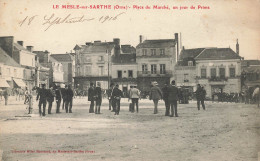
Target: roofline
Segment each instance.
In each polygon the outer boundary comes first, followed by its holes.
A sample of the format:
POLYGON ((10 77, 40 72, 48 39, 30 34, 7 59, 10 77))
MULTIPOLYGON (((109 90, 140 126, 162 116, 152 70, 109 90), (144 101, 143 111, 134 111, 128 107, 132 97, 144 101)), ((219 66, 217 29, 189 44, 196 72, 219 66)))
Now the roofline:
POLYGON ((195 59, 203 53, 206 49, 205 47, 196 57, 193 58, 195 59))
POLYGON ((239 59, 220 59, 222 60, 216 59, 218 60, 212 59, 197 59, 196 62, 200 62, 209 61, 239 61, 237 60, 242 61, 239 59))

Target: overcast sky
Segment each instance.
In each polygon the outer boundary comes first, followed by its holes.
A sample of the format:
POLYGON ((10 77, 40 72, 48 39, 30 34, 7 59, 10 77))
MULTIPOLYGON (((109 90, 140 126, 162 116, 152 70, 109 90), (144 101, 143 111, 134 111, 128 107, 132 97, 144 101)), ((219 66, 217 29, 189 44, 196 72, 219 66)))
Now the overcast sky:
POLYGON ((230 47, 235 51, 236 38, 239 40, 240 48, 240 55, 248 59, 260 59, 260 0, 252 0, 249 2, 246 0, 148 0, 57 0, 0 0, 0 36, 14 36, 16 41, 23 40, 25 46, 33 45, 35 50, 48 50, 53 53, 57 54, 71 51, 76 44, 82 44, 96 40, 107 41, 111 41, 115 38, 120 38, 122 44, 129 44, 136 46, 139 42, 139 35, 143 35, 145 39, 165 39, 174 38, 174 33, 181 33, 182 37, 182 45, 186 48, 215 47, 230 47), (66 4, 77 5, 112 5, 129 6, 128 10, 100 9, 93 10, 87 9, 53 9, 53 5, 68 5, 66 4), (45 31, 49 24, 44 25, 44 15, 47 19, 54 13, 53 19, 57 17, 65 18, 69 13, 71 18, 84 16, 84 18, 94 20, 76 23, 52 25, 47 31, 45 31), (189 10, 163 10, 143 9, 139 10, 133 9, 133 5, 141 5, 139 6, 167 5, 171 8, 174 6, 187 6, 189 10), (98 20, 103 16, 115 16, 122 13, 116 20, 112 20, 102 23, 98 20), (210 9, 198 10, 200 9, 190 10, 193 4, 197 9, 198 5, 211 7, 210 9), (29 18, 35 15, 37 15, 32 21, 28 26, 29 18), (26 20, 20 27, 20 22, 28 16, 26 20))

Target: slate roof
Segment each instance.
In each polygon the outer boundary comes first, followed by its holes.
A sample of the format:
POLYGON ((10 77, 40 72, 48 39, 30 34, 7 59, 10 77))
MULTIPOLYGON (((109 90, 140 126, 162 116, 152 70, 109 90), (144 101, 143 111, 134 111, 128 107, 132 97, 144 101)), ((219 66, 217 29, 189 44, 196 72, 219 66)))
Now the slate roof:
POLYGON ((19 44, 17 43, 13 43, 13 44, 15 48, 15 49, 20 50, 26 51, 31 53, 35 55, 37 54, 34 53, 29 51, 25 48, 19 44))
POLYGON ((260 66, 249 66, 251 67, 246 67, 242 68, 242 72, 249 73, 260 73, 260 66))
POLYGON ((121 54, 118 56, 113 55, 112 58, 112 62, 116 64, 135 64, 136 62, 136 54, 121 54))
POLYGON ((58 61, 61 62, 70 62, 74 60, 74 57, 69 54, 51 54, 53 55, 49 55, 58 61))
POLYGON ((123 54, 135 54, 136 53, 136 49, 132 46, 130 45, 121 45, 121 50, 123 54))
POLYGON ((114 48, 114 44, 110 42, 102 42, 98 43, 92 43, 89 45, 81 45, 81 48, 84 50, 81 52, 86 53, 101 53, 99 52, 106 53, 104 52, 109 51, 112 52, 110 51, 114 48))
POLYGON ((0 63, 2 63, 6 65, 16 67, 20 67, 21 69, 21 65, 20 65, 12 58, 0 47, 0 63))
POLYGON ((159 48, 170 47, 168 46, 172 47, 175 46, 176 42, 175 39, 157 39, 155 40, 146 40, 141 43, 140 42, 137 46, 137 48, 159 48))
POLYGON ((194 59, 199 60, 218 60, 235 59, 241 59, 241 57, 231 49, 229 48, 208 48, 204 50, 194 59))
POLYGON ((180 54, 180 58, 179 56, 180 59, 190 58, 194 58, 198 56, 205 48, 196 48, 192 49, 183 49, 180 54))

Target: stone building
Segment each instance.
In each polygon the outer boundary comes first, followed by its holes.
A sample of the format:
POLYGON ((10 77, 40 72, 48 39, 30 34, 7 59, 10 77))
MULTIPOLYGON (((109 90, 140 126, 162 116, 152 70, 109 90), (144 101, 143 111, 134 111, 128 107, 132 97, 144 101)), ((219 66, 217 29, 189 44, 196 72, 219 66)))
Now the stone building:
POLYGON ((137 45, 136 50, 137 72, 137 77, 138 87, 141 91, 146 92, 150 90, 150 86, 152 81, 157 81, 160 87, 162 87, 166 82, 169 83, 173 75, 173 70, 175 65, 177 61, 178 54, 178 35, 176 32, 175 37, 175 39, 164 39, 148 40, 142 41, 142 36, 140 36, 140 43, 137 45))
POLYGON ((13 89, 18 88, 23 88, 23 90, 26 86, 26 85, 23 80, 23 78, 24 68, 15 61, 0 47, 0 88, 9 88, 13 89))
POLYGON ((199 55, 195 57, 196 65, 196 83, 201 85, 205 88, 207 93, 207 97, 211 98, 212 94, 225 92, 226 93, 236 93, 241 91, 241 82, 240 78, 241 74, 241 58, 238 53, 234 52, 232 49, 228 48, 205 48, 199 55))
POLYGON ((126 97, 127 92, 130 88, 130 85, 137 84, 137 70, 136 55, 136 51, 134 47, 130 45, 121 45, 120 52, 120 54, 118 55, 113 55, 112 58, 112 81, 117 84, 119 84, 119 88, 122 90, 126 97))
POLYGON ((55 84, 57 85, 64 84, 64 80, 63 76, 64 74, 63 70, 63 66, 61 62, 59 62, 55 59, 50 56, 52 54, 48 51, 46 50, 44 51, 34 51, 34 52, 37 56, 39 64, 39 76, 40 78, 39 83, 38 85, 42 83, 46 83, 47 87, 48 87, 55 84), (48 73, 45 71, 48 70, 48 73))
POLYGON ((63 76, 64 82, 65 84, 69 84, 73 86, 74 86, 75 69, 75 60, 74 55, 71 54, 71 53, 68 53, 64 54, 51 54, 50 56, 52 57, 62 64, 63 68, 64 75, 63 76))
POLYGON ((114 39, 113 42, 108 42, 94 41, 94 43, 88 42, 84 45, 77 45, 74 47, 75 53, 76 69, 76 73, 74 79, 75 87, 83 90, 87 90, 90 86, 91 82, 95 83, 100 82, 101 84, 101 88, 106 89, 107 89, 111 81, 112 68, 111 57, 114 55, 119 55, 120 53, 120 39, 114 39))
POLYGON ((26 49, 23 45, 23 41, 20 41, 14 42, 14 38, 13 36, 9 36, 7 37, 0 37, 0 47, 11 57, 19 64, 24 68, 23 79, 25 83, 29 90, 31 90, 35 85, 35 83, 37 79, 37 75, 35 75, 36 64, 35 62, 36 58, 36 54, 35 54, 32 52, 33 48, 33 46, 27 46, 26 49))
POLYGON ((196 89, 196 78, 197 74, 196 69, 196 63, 195 59, 205 48, 186 49, 183 47, 181 52, 179 58, 178 62, 175 67, 175 71, 174 75, 176 83, 177 86, 189 89, 190 92, 194 92, 196 89))
POLYGON ((241 80, 242 88, 255 87, 256 85, 260 85, 260 60, 242 60, 241 70, 242 70, 241 76, 241 80))

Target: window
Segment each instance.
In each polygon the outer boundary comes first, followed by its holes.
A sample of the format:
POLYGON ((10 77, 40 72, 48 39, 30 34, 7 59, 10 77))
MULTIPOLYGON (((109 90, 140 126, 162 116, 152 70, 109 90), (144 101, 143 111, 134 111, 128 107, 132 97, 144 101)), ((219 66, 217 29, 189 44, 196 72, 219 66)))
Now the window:
POLYGON ((160 55, 165 55, 165 49, 160 49, 160 55))
POLYGON ((148 68, 147 69, 147 64, 142 64, 142 72, 143 74, 147 74, 148 68))
POLYGON ((17 77, 17 71, 18 70, 14 69, 14 77, 17 77))
POLYGON ((121 71, 117 71, 118 78, 122 78, 122 71, 120 70, 121 71))
POLYGON ((188 78, 188 74, 184 74, 184 82, 189 82, 188 78))
POLYGON ((220 78, 225 78, 225 68, 219 68, 219 74, 220 78))
POLYGON ((89 56, 85 56, 85 60, 83 61, 87 62, 91 62, 91 57, 89 56))
POLYGON ((207 77, 206 72, 206 68, 202 68, 201 71, 201 78, 206 78, 207 77))
POLYGON ((216 68, 211 68, 211 78, 216 78, 216 68))
POLYGON ((152 64, 151 67, 151 74, 156 74, 157 69, 156 68, 156 64, 152 64))
POLYGON ((230 77, 235 77, 235 68, 229 68, 230 77))
POLYGON ((151 49, 151 55, 156 55, 156 49, 151 49))
POLYGON ((103 71, 104 67, 102 66, 97 67, 100 69, 98 71, 99 73, 98 72, 99 76, 103 76, 104 75, 103 71))
POLYGON ((188 66, 193 66, 193 61, 188 61, 188 66))
POLYGON ((142 55, 145 56, 147 55, 147 49, 143 49, 142 51, 142 55))
POLYGON ((129 78, 133 78, 133 71, 132 70, 128 70, 128 76, 129 78))
POLYGON ((91 66, 85 66, 85 75, 91 75, 91 66))
POLYGON ((98 61, 104 61, 104 57, 103 56, 99 56, 98 61))
POLYGON ((160 74, 165 74, 166 73, 165 68, 165 64, 160 64, 160 74))

